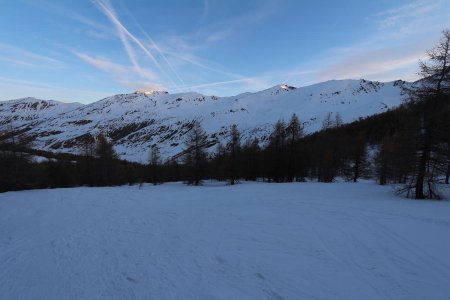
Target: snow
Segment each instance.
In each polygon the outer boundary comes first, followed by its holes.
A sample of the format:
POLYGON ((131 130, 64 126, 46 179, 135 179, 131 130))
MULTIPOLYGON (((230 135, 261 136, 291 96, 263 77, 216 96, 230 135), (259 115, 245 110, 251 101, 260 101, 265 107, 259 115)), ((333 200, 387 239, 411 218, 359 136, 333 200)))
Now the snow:
POLYGON ((340 114, 344 122, 350 122, 363 117, 383 112, 402 103, 401 87, 398 82, 389 82, 385 83, 362 80, 333 80, 309 86, 296 88, 283 84, 255 93, 245 93, 230 97, 222 97, 208 96, 193 92, 172 94, 162 91, 139 91, 135 93, 114 95, 90 104, 78 106, 74 109, 66 104, 59 103, 54 111, 47 107, 36 112, 33 105, 25 105, 19 109, 10 102, 0 102, 0 127, 13 117, 16 126, 22 126, 26 133, 36 138, 33 145, 36 149, 49 151, 78 154, 83 153, 84 145, 78 138, 86 134, 112 133, 131 126, 134 130, 125 130, 126 135, 117 137, 114 141, 115 148, 122 159, 144 163, 148 161, 150 147, 155 143, 159 145, 162 158, 166 159, 175 156, 183 151, 186 133, 189 123, 196 119, 200 120, 211 141, 219 140, 223 143, 227 142, 229 127, 237 123, 243 140, 257 138, 261 141, 265 140, 273 130, 273 124, 281 118, 288 120, 295 112, 305 126, 305 132, 310 133, 320 129, 324 118, 329 113, 340 114))
POLYGON ((450 201, 417 201, 394 197, 390 187, 381 187, 371 182, 326 184, 314 183, 282 184, 248 183, 228 187, 218 183, 209 183, 201 187, 189 187, 179 183, 143 187, 81 188, 25 191, 0 194, 0 294, 2 299, 448 299, 450 292, 450 201))
POLYGON ((10 126, 16 128, 23 125, 30 124, 37 121, 43 121, 49 118, 58 116, 59 115, 74 110, 83 106, 81 103, 67 103, 51 100, 43 100, 30 97, 5 101, 0 101, 0 130, 10 130, 10 126))

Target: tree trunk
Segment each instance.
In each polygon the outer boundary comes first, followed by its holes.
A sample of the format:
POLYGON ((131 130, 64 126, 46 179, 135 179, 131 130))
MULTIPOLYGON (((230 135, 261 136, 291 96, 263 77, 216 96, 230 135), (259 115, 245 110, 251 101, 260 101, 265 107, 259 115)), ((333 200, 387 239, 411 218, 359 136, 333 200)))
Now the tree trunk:
POLYGON ((415 198, 418 199, 423 199, 425 198, 424 191, 424 182, 426 171, 426 166, 429 158, 430 152, 428 145, 426 145, 423 150, 420 159, 417 172, 417 178, 415 186, 415 198))
POLYGON ((449 184, 450 174, 450 160, 447 165, 447 168, 445 182, 447 184, 449 184))
POLYGON ((359 163, 357 159, 355 162, 354 169, 354 173, 353 182, 357 182, 357 179, 359 175, 359 163))

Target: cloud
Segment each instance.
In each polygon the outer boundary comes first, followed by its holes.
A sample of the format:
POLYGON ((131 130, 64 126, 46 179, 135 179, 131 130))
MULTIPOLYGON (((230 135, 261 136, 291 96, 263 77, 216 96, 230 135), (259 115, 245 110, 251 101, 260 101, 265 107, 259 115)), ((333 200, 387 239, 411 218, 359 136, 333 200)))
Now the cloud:
POLYGON ((427 15, 432 12, 439 8, 443 1, 437 0, 430 1, 428 0, 420 0, 418 1, 414 1, 405 5, 377 13, 373 17, 376 23, 380 29, 384 29, 393 28, 400 25, 403 25, 406 21, 427 15))
POLYGON ((128 73, 130 72, 130 68, 113 62, 104 58, 95 57, 87 55, 87 54, 74 51, 72 51, 78 58, 95 67, 101 70, 111 74, 123 75, 128 73))
POLYGON ((110 76, 113 80, 122 85, 130 87, 136 89, 164 89, 164 86, 160 84, 154 82, 154 79, 158 77, 153 73, 151 71, 142 69, 140 73, 135 73, 133 67, 119 64, 108 59, 101 57, 96 57, 83 53, 72 50, 72 53, 77 57, 83 61, 96 68, 104 72, 110 76))
MULTIPOLYGON (((397 79, 392 76, 399 76, 397 70, 402 69, 408 69, 409 73, 415 67, 420 59, 426 58, 426 48, 432 43, 427 39, 412 43, 407 43, 400 46, 386 45, 376 47, 373 43, 366 46, 360 46, 348 47, 348 51, 344 53, 340 49, 335 51, 335 55, 333 55, 321 63, 318 62, 318 69, 314 75, 314 79, 318 81, 333 79, 364 78, 368 79, 372 78, 392 80, 397 79)), ((408 78, 417 78, 412 74, 404 74, 403 77, 408 76, 408 78)))
POLYGON ((368 18, 372 33, 368 37, 353 44, 332 48, 325 51, 317 58, 309 61, 295 69, 308 70, 312 71, 306 76, 301 76, 301 80, 311 83, 333 79, 365 78, 370 80, 389 81, 397 79, 412 80, 417 80, 418 60, 426 59, 426 51, 439 39, 441 27, 450 25, 450 17, 449 2, 437 0, 435 1, 421 0, 412 2, 406 5, 396 7, 375 14, 368 18))
POLYGON ((270 16, 276 12, 279 7, 279 2, 275 1, 267 1, 263 2, 258 2, 257 6, 239 15, 228 18, 214 26, 210 26, 206 27, 203 47, 207 47, 211 44, 225 40, 230 37, 238 34, 265 20, 270 16))
POLYGON ((8 44, 0 43, 0 60, 11 65, 18 67, 40 68, 53 69, 60 69, 66 66, 62 61, 52 58, 34 53, 14 46, 8 44))

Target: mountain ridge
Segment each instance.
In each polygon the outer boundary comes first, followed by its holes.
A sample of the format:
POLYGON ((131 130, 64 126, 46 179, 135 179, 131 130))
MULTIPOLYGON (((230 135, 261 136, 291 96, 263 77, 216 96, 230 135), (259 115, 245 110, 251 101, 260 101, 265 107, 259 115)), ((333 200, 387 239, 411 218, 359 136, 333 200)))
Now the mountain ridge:
POLYGON ((270 134, 276 121, 281 118, 287 119, 295 112, 305 125, 305 133, 311 133, 320 129, 322 121, 327 114, 340 114, 344 122, 350 122, 359 118, 382 112, 402 104, 402 86, 411 84, 403 81, 383 82, 347 79, 349 80, 333 80, 297 88, 284 83, 255 93, 244 93, 234 96, 226 97, 208 96, 193 92, 170 94, 164 91, 138 91, 128 94, 119 94, 104 98, 90 104, 66 103, 56 101, 25 98, 0 102, 0 130, 4 131, 13 128, 33 141, 33 148, 54 152, 80 154, 83 150, 83 142, 86 135, 96 135, 103 131, 113 143, 120 157, 129 161, 146 162, 151 145, 159 144, 163 159, 179 156, 183 149, 185 135, 189 130, 193 120, 200 120, 208 135, 211 146, 217 142, 226 143, 229 127, 233 124, 237 124, 242 134, 242 140, 257 138, 264 144, 270 134))

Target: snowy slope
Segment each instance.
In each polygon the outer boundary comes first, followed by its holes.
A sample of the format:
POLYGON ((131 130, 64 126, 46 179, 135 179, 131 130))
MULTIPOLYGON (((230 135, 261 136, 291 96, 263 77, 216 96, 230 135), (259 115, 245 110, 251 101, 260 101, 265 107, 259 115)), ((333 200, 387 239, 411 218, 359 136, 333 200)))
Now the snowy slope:
POLYGON ((450 292, 450 201, 417 201, 395 198, 389 187, 366 183, 301 183, 281 184, 247 183, 234 186, 207 185, 200 187, 188 187, 178 183, 158 186, 130 187, 57 189, 3 193, 0 197, 0 293, 2 299, 329 299, 396 299, 400 300, 429 299, 448 299, 450 292))
POLYGON ((67 103, 51 100, 43 100, 29 97, 20 99, 5 101, 0 101, 0 130, 2 131, 7 130, 12 127, 16 128, 27 124, 31 124, 37 122, 41 122, 47 119, 83 106, 81 103, 67 103))
POLYGON ((312 132, 319 129, 323 120, 328 113, 340 113, 345 123, 365 116, 377 114, 402 103, 401 86, 406 83, 400 81, 384 83, 361 80, 335 80, 300 88, 296 88, 286 85, 280 85, 255 93, 246 93, 230 97, 205 96, 194 92, 175 94, 164 92, 140 92, 112 96, 88 105, 81 106, 63 113, 39 119, 32 124, 22 124, 18 129, 25 129, 27 135, 34 137, 34 148, 59 152, 81 153, 83 136, 89 134, 96 135, 101 132, 105 132, 114 143, 117 151, 122 158, 134 161, 147 162, 150 145, 159 143, 164 159, 175 156, 183 150, 185 135, 194 119, 199 119, 209 135, 212 145, 215 141, 226 142, 229 128, 233 123, 238 124, 243 140, 256 137, 264 142, 272 130, 274 123, 280 118, 288 120, 293 113, 297 114, 305 125, 306 132, 312 132))

